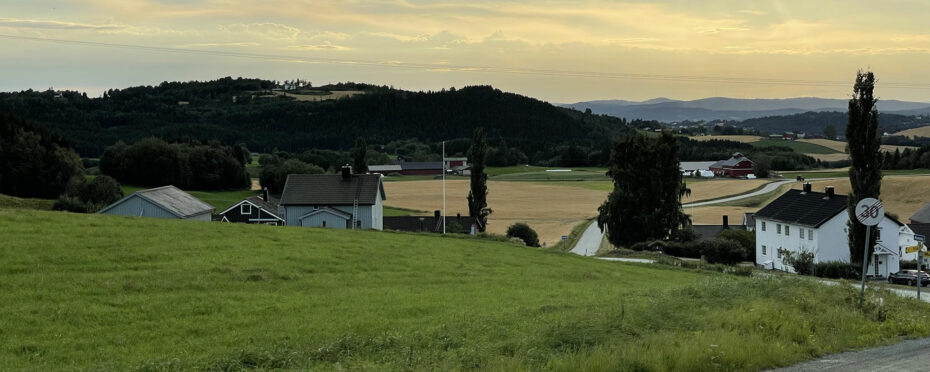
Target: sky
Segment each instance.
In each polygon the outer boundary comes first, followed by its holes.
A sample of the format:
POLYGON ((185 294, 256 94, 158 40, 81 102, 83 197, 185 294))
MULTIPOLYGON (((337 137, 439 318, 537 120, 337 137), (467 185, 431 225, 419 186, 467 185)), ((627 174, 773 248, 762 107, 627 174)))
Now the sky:
POLYGON ((872 69, 879 80, 875 93, 880 98, 930 102, 930 21, 930 2, 893 0, 735 1, 555 1, 382 1, 98 0, 0 0, 0 91, 55 88, 80 90, 97 97, 104 89, 156 84, 165 81, 209 80, 227 76, 279 80, 304 79, 316 85, 345 81, 365 82, 413 90, 430 90, 484 84, 549 101, 565 103, 601 99, 643 100, 658 97, 689 99, 717 96, 745 98, 849 97, 857 69, 872 69))

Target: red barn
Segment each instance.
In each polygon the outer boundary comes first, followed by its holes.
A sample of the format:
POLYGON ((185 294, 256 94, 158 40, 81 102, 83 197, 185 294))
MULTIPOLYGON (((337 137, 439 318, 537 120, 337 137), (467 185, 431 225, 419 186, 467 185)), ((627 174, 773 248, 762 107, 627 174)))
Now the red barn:
POLYGON ((730 159, 716 162, 708 168, 717 176, 738 177, 742 177, 754 173, 753 166, 753 162, 740 153, 735 153, 730 159))

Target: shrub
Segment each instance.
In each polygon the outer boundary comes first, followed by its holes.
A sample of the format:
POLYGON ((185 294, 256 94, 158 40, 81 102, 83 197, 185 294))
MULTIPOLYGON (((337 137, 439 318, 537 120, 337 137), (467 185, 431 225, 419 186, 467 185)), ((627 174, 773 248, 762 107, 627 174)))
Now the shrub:
POLYGON ((518 222, 513 224, 509 226, 506 232, 507 237, 512 238, 516 237, 522 239, 528 247, 529 246, 538 247, 539 245, 538 235, 530 226, 525 223, 518 222))
POLYGON ((629 247, 631 248, 629 249, 636 251, 642 251, 646 249, 647 247, 647 243, 645 242, 637 242, 639 243, 635 243, 629 247))
POLYGON ((680 242, 693 242, 699 240, 699 234, 694 231, 692 225, 688 225, 678 230, 674 236, 673 235, 673 240, 680 242))
POLYGON ((69 182, 64 193, 60 195, 53 206, 53 210, 65 210, 73 212, 86 213, 93 213, 118 200, 123 197, 123 192, 118 182, 112 178, 107 176, 99 176, 90 181, 83 177, 78 176, 72 178, 69 182))
MULTIPOLYGON (((908 261, 900 261, 900 270, 916 270, 917 268, 917 261, 915 260, 910 260, 908 261)), ((925 269, 927 268, 922 265, 921 269, 925 269)))
POLYGON ((819 277, 838 279, 859 279, 861 276, 861 268, 858 264, 843 262, 831 261, 833 262, 826 262, 814 263, 812 266, 813 275, 819 277))
POLYGON ((275 194, 280 194, 283 190, 288 174, 320 174, 324 172, 322 168, 318 166, 300 161, 296 159, 288 159, 283 161, 275 163, 275 162, 265 165, 260 175, 260 183, 263 188, 268 188, 270 193, 275 194))
POLYGON ((754 262, 756 257, 755 244, 755 233, 749 231, 738 229, 727 229, 718 234, 717 238, 735 241, 739 243, 746 253, 746 260, 754 262))
POLYGON ((694 258, 700 258, 701 256, 700 244, 691 242, 686 243, 676 242, 669 242, 663 251, 665 254, 677 257, 694 258))
POLYGON ((797 274, 806 275, 812 275, 813 271, 813 264, 814 254, 811 252, 793 252, 779 248, 778 252, 785 264, 792 267, 797 274))
POLYGON ((715 238, 717 239, 708 240, 701 243, 701 252, 705 260, 709 263, 720 263, 728 265, 734 265, 746 259, 746 251, 738 242, 731 240, 715 238))

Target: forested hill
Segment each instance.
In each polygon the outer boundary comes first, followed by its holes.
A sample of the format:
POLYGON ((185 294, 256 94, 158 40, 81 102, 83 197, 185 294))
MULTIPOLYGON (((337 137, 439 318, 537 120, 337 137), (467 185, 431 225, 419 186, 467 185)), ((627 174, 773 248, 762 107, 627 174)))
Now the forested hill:
MULTIPOLYGON (((734 123, 735 126, 759 131, 763 133, 780 133, 788 131, 821 134, 827 125, 835 125, 839 134, 844 136, 847 119, 845 112, 806 112, 792 115, 780 116, 773 116, 750 119, 734 123)), ((911 116, 879 112, 879 128, 881 132, 893 133, 907 129, 930 125, 930 117, 924 116, 911 116)))
POLYGON ((500 91, 488 86, 478 86, 434 92, 412 92, 361 84, 349 84, 316 88, 313 94, 339 90, 365 91, 352 97, 316 102, 299 100, 291 93, 288 98, 272 91, 273 81, 225 78, 208 82, 163 83, 157 86, 147 86, 108 91, 101 98, 90 98, 78 92, 28 91, 0 94, 0 111, 43 124, 67 139, 82 156, 97 156, 108 146, 119 140, 130 142, 150 136, 172 139, 218 140, 225 143, 245 143, 251 150, 265 152, 276 148, 298 152, 310 148, 348 149, 356 137, 366 138, 369 143, 385 143, 395 140, 416 138, 424 142, 470 137, 475 127, 485 127, 490 138, 499 138, 530 151, 555 145, 571 144, 589 146, 629 131, 624 120, 608 116, 588 114, 554 106, 532 98, 500 91))

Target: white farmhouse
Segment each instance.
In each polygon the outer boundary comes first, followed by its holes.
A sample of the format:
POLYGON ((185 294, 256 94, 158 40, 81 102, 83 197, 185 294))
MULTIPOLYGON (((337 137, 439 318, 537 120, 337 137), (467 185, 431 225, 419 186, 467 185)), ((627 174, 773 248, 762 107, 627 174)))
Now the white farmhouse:
POLYGON ((342 167, 341 174, 333 175, 311 174, 289 174, 285 184, 279 205, 279 213, 285 216, 286 226, 320 227, 342 229, 383 229, 383 201, 386 199, 381 174, 352 174, 350 166, 342 167))
MULTIPOLYGON (((814 254, 814 262, 850 262, 847 233, 847 223, 849 219, 847 211, 847 196, 835 194, 833 187, 827 187, 823 193, 811 192, 811 184, 804 184, 802 190, 790 190, 754 214, 756 237, 756 263, 764 268, 793 272, 792 268, 784 263, 778 249, 795 253, 810 252, 814 254)), ((902 234, 913 233, 904 225, 887 215, 878 226, 879 236, 867 272, 873 276, 885 276, 898 271, 902 245, 902 234)))

